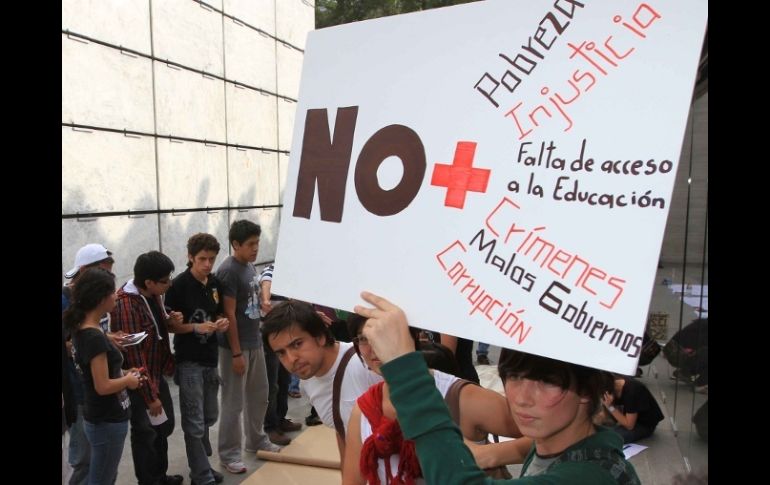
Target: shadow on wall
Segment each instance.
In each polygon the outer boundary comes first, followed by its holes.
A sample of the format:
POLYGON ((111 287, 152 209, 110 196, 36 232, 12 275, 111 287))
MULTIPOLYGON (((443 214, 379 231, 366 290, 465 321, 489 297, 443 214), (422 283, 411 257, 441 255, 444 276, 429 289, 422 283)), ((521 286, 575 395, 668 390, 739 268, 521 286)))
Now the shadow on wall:
MULTIPOLYGON (((277 242, 277 228, 276 217, 263 216, 256 210, 258 216, 254 218, 255 210, 243 211, 231 210, 185 212, 158 214, 146 214, 72 218, 62 219, 62 284, 66 281, 63 274, 72 267, 76 251, 85 244, 96 242, 102 244, 113 253, 115 264, 113 268, 118 286, 132 278, 134 262, 140 254, 153 250, 160 250, 169 256, 175 265, 175 275, 185 270, 187 261, 186 244, 189 237, 198 232, 206 232, 215 236, 221 247, 215 270, 224 257, 231 253, 228 237, 229 224, 236 219, 248 218, 262 226, 261 249, 256 265, 272 260, 277 242), (270 256, 266 260, 262 255, 270 256)), ((88 198, 80 189, 64 194, 62 207, 82 207, 88 198)), ((148 194, 139 199, 136 210, 153 210, 156 206, 156 199, 148 194)), ((198 202, 207 200, 209 185, 207 181, 201 185, 194 199, 198 202)), ((256 201, 256 188, 252 187, 241 200, 256 201)))

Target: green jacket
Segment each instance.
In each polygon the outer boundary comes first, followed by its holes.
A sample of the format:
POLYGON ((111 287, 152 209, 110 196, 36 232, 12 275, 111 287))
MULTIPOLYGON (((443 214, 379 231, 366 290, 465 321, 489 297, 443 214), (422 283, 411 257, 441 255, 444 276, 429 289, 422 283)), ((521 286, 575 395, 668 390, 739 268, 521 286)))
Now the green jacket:
MULTIPOLYGON (((581 461, 562 461, 551 465, 544 474, 505 481, 491 479, 477 466, 471 452, 463 443, 461 433, 450 417, 448 409, 427 369, 425 362, 420 353, 414 352, 398 358, 382 366, 382 372, 390 387, 390 398, 397 411, 399 424, 405 437, 414 440, 423 475, 427 484, 458 485, 506 482, 525 484, 564 484, 617 485, 623 483, 640 484, 632 465, 622 458, 622 438, 607 428, 600 428, 597 433, 575 444, 564 452, 562 456, 583 457, 581 461), (605 456, 616 455, 613 462, 602 464, 600 460, 586 459, 588 454, 593 455, 597 449, 605 456), (610 471, 611 467, 616 474, 622 470, 626 476, 625 480, 616 480, 610 471)), ((534 447, 529 454, 522 470, 526 470, 534 455, 534 447)))

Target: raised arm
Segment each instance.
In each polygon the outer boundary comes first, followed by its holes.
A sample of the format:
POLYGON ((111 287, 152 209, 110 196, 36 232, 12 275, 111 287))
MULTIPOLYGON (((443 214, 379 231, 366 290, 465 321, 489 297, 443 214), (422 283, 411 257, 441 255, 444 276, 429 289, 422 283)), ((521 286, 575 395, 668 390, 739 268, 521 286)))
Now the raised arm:
POLYGON ((361 418, 361 411, 356 403, 351 413, 347 428, 344 450, 344 458, 342 461, 342 481, 343 485, 364 485, 366 482, 360 472, 360 454, 362 446, 360 426, 361 418))
POLYGON ((476 464, 473 455, 464 443, 460 432, 451 419, 447 407, 428 370, 422 355, 414 351, 414 344, 409 333, 405 314, 400 308, 381 297, 365 292, 360 296, 376 308, 356 306, 354 311, 368 319, 363 330, 378 357, 385 363, 382 367, 383 374, 390 387, 390 398, 396 409, 400 425, 405 438, 414 440, 426 483, 448 485, 493 483, 476 464))

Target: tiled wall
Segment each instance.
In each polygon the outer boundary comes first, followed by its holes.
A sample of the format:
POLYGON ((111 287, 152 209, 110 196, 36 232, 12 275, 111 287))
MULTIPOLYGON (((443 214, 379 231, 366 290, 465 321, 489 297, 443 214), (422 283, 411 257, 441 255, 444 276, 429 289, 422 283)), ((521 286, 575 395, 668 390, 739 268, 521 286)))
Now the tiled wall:
POLYGON ((179 272, 185 267, 186 239, 197 231, 211 232, 223 247, 218 263, 228 251, 227 231, 231 221, 246 217, 264 228, 258 264, 274 258, 306 36, 314 27, 314 5, 308 0, 62 0, 62 271, 69 269, 79 246, 98 241, 114 252, 119 285, 131 276, 134 260, 140 253, 158 248, 171 257, 179 272))

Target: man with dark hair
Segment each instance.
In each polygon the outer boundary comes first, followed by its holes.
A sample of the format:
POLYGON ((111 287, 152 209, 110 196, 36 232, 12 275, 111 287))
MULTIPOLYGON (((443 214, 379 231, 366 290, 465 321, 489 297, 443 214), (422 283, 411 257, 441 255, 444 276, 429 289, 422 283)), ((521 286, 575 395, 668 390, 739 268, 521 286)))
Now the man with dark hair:
POLYGON ((614 389, 603 394, 602 401, 607 411, 618 423, 613 429, 623 438, 624 443, 632 443, 652 435, 658 423, 663 420, 664 416, 656 400, 652 394, 642 382, 630 377, 614 374, 614 389))
POLYGON ((229 233, 232 255, 224 259, 216 274, 221 283, 224 312, 230 323, 226 334, 218 334, 220 350, 219 359, 222 380, 221 411, 218 440, 218 450, 220 461, 229 472, 238 474, 247 472, 241 456, 242 436, 245 435, 244 449, 251 454, 258 450, 279 451, 280 447, 272 443, 264 432, 263 424, 268 403, 268 385, 264 354, 259 332, 260 316, 260 305, 258 276, 253 264, 257 257, 261 230, 260 226, 248 220, 237 220, 232 223, 229 233), (244 418, 241 424, 241 412, 244 418))
POLYGON ((170 350, 168 324, 181 324, 182 314, 178 312, 167 313, 164 305, 163 296, 171 285, 171 274, 174 269, 172 261, 165 255, 156 250, 139 255, 134 266, 134 278, 130 280, 118 291, 116 306, 111 315, 111 328, 129 333, 147 332, 146 338, 137 344, 126 347, 124 368, 144 368, 148 384, 129 392, 131 403, 131 445, 135 472, 139 485, 181 484, 184 478, 180 475, 167 476, 168 464, 168 437, 173 431, 175 423, 173 405, 168 385, 164 377, 174 375, 174 361, 170 350))
POLYGON ((367 369, 359 358, 350 358, 354 352, 353 343, 336 342, 329 328, 310 304, 294 300, 289 300, 277 304, 265 318, 262 330, 262 337, 265 345, 271 348, 287 371, 295 374, 301 379, 300 389, 308 398, 317 411, 322 422, 327 426, 336 429, 340 456, 344 458, 344 435, 348 421, 356 399, 372 385, 383 379, 367 369), (334 408, 333 397, 334 381, 338 372, 343 372, 343 377, 340 383, 338 406, 334 408), (341 422, 335 423, 334 414, 338 413, 341 422), (346 365, 342 362, 346 354, 350 354, 346 365))
POLYGON ((192 485, 209 485, 223 481, 223 475, 211 468, 208 458, 212 453, 209 437, 209 428, 218 420, 218 402, 219 376, 217 371, 218 361, 218 346, 215 332, 225 332, 230 324, 224 314, 222 300, 219 292, 220 284, 215 275, 211 274, 220 246, 215 237, 205 233, 198 233, 189 238, 187 245, 188 260, 187 270, 173 279, 173 284, 166 294, 166 303, 169 307, 182 313, 184 323, 169 323, 169 330, 174 333, 174 342, 176 369, 176 381, 179 386, 179 395, 181 422, 192 485))

